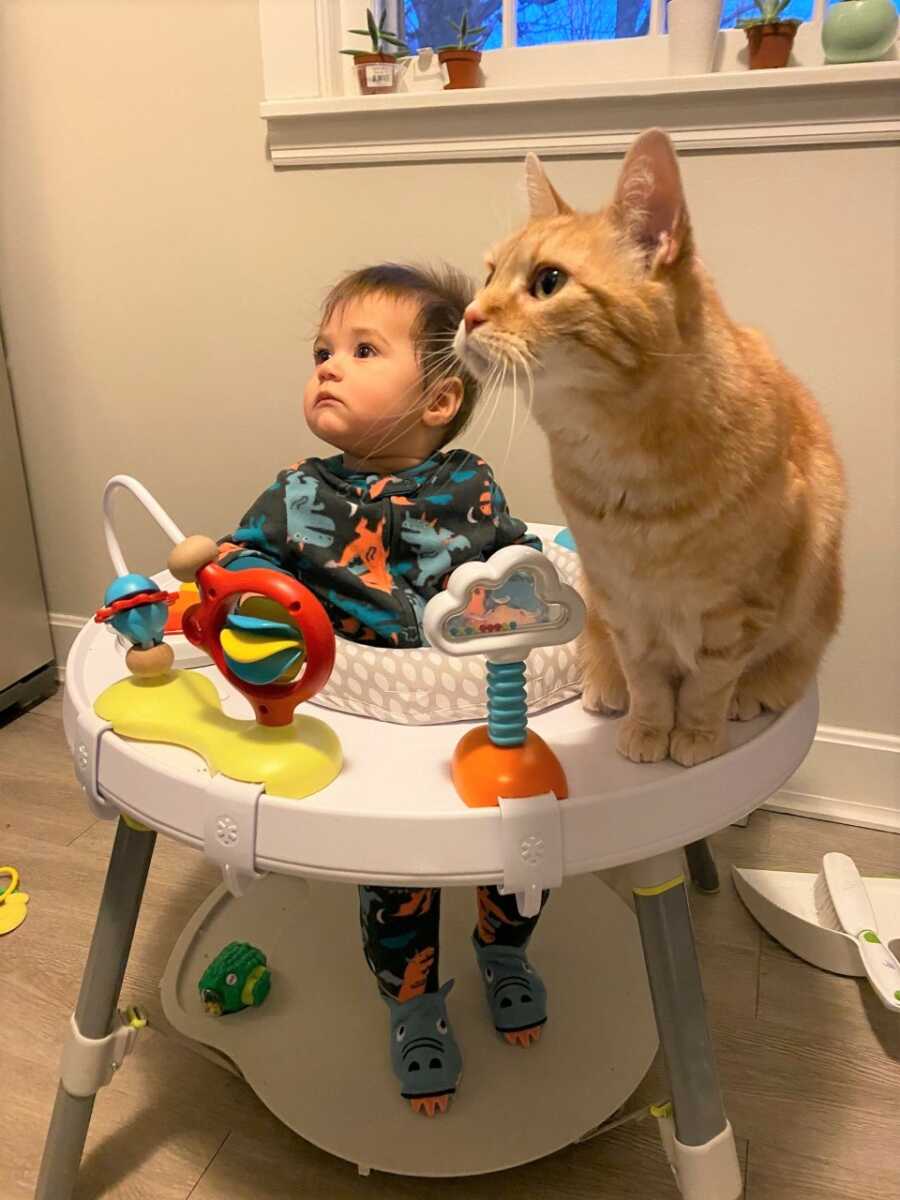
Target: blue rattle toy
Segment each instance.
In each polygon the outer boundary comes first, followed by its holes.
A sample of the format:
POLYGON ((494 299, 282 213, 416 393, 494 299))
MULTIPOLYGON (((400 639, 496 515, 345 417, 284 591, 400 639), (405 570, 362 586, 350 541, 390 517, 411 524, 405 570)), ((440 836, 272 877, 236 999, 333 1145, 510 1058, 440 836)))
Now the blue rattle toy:
POLYGON ((162 641, 169 608, 178 598, 178 593, 163 591, 151 578, 135 573, 127 573, 117 577, 105 591, 103 607, 96 612, 94 618, 99 623, 109 622, 118 633, 133 644, 126 656, 126 665, 134 675, 155 676, 164 674, 171 668, 174 658, 171 648, 162 641))

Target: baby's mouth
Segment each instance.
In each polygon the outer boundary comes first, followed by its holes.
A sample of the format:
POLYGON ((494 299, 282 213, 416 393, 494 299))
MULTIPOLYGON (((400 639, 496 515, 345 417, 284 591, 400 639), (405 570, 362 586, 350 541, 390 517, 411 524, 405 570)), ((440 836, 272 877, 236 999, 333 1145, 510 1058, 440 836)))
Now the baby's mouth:
POLYGON ((327 392, 322 392, 317 395, 315 402, 315 407, 318 407, 329 404, 341 405, 343 403, 339 399, 332 394, 327 392))

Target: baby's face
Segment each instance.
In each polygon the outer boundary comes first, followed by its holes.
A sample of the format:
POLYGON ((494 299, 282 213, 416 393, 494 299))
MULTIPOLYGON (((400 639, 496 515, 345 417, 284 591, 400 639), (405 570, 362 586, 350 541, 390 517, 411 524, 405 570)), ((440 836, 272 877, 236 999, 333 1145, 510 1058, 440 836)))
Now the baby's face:
POLYGON ((422 372, 411 333, 419 309, 414 302, 373 295, 353 300, 336 310, 320 331, 313 348, 314 368, 304 392, 304 414, 309 427, 320 439, 357 458, 376 457, 404 446, 420 425, 423 396, 422 372))

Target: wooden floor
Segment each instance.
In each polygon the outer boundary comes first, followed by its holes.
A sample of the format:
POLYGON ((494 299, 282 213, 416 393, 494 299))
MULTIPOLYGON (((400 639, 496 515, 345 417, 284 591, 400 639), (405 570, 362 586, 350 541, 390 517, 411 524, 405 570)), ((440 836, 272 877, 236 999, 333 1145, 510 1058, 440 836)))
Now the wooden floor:
MULTIPOLYGON (((839 848, 853 855, 864 874, 900 872, 900 839, 893 835, 759 812, 746 829, 729 828, 713 841, 724 887, 718 897, 694 896, 692 904, 724 1093, 744 1164, 747 1200, 896 1200, 900 1195, 900 1020, 883 1010, 863 983, 825 974, 799 961, 763 934, 743 909, 729 882, 729 863, 816 871, 822 853, 839 848)), ((159 838, 122 999, 142 1003, 154 1022, 123 1069, 97 1099, 77 1197, 134 1200, 379 1200, 383 1198, 493 1200, 523 1196, 531 1200, 675 1200, 677 1195, 651 1122, 628 1126, 527 1167, 482 1178, 436 1181, 357 1175, 353 1167, 307 1145, 268 1113, 242 1081, 162 1034, 157 982, 182 924, 219 880, 197 853, 159 838)), ((16 865, 31 899, 28 919, 17 931, 1 939, 0 1078, 0 1199, 23 1200, 33 1194, 41 1148, 55 1092, 61 1043, 74 1003, 105 871, 114 825, 93 820, 73 779, 57 697, 0 727, 0 862, 16 865)), ((658 1064, 634 1103, 668 1094, 658 1064)))

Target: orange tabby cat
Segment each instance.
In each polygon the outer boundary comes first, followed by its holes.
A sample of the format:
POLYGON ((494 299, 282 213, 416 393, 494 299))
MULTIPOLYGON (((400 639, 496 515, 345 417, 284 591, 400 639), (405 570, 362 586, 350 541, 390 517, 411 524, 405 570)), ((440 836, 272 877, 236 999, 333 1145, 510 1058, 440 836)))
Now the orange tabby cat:
POLYGON ((732 323, 696 253, 674 150, 667 136, 655 129, 638 137, 624 162, 613 203, 598 213, 577 214, 558 196, 534 155, 526 161, 532 220, 488 257, 488 281, 471 303, 457 337, 457 350, 482 374, 498 360, 525 367, 533 376, 535 416, 549 440, 554 483, 582 559, 589 613, 582 646, 586 707, 606 714, 628 710, 618 729, 618 749, 633 761, 658 761, 668 756, 689 767, 724 751, 726 718, 752 719, 763 709, 781 710, 802 696, 839 621, 843 601, 840 552, 845 498, 843 475, 826 422, 806 388, 784 368, 760 334, 732 323))

